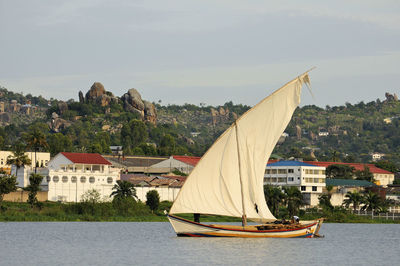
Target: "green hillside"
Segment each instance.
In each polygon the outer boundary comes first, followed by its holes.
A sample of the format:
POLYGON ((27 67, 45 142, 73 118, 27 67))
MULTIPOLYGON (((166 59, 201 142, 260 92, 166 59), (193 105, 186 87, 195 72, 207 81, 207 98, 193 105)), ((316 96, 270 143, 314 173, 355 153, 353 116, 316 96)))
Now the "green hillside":
MULTIPOLYGON (((133 88, 119 98, 106 90, 100 83, 95 83, 85 96, 79 91, 79 102, 71 100, 67 102, 11 92, 4 88, 0 88, 0 100, 3 104, 3 109, 0 115, 0 145, 2 149, 12 149, 15 143, 24 141, 24 133, 37 129, 46 136, 50 151, 53 155, 61 151, 78 151, 110 153, 109 145, 122 146, 126 155, 160 155, 183 154, 201 156, 225 129, 250 107, 229 102, 219 106, 199 106, 191 104, 179 105, 163 105, 142 100, 139 93, 133 88)), ((286 137, 282 137, 273 153, 285 158, 300 157, 309 160, 313 159, 334 161, 371 162, 371 153, 376 152, 385 154, 385 158, 399 165, 400 159, 400 103, 395 95, 386 94, 385 101, 378 100, 367 103, 361 102, 354 105, 347 103, 343 106, 326 107, 306 106, 297 109, 286 131, 286 137)))

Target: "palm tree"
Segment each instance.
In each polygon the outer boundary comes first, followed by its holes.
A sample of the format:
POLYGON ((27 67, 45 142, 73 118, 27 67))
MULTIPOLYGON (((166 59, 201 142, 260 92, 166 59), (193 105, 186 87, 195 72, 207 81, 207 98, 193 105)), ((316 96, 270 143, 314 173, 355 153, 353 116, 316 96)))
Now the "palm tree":
POLYGON ((348 208, 351 205, 353 205, 353 209, 355 212, 361 202, 362 204, 363 199, 363 196, 358 192, 350 192, 350 191, 346 193, 345 198, 347 198, 343 201, 344 205, 348 208))
POLYGON ((11 165, 15 165, 16 167, 16 172, 15 176, 17 176, 17 173, 20 167, 21 167, 24 165, 31 164, 31 161, 25 153, 23 146, 21 143, 17 143, 14 148, 13 154, 8 156, 7 159, 6 164, 11 165))
POLYGON ((300 191, 297 187, 291 186, 289 187, 285 187, 283 188, 285 195, 284 202, 286 203, 290 218, 291 217, 297 213, 301 205, 303 205, 303 197, 300 191))
POLYGON ((279 204, 283 201, 284 197, 284 194, 283 194, 281 189, 277 187, 274 187, 270 185, 266 185, 264 188, 264 193, 266 200, 267 204, 270 208, 274 216, 278 216, 279 214, 279 204))
POLYGON ((370 191, 368 191, 363 198, 363 203, 365 204, 362 209, 365 210, 373 211, 377 210, 378 211, 380 210, 382 206, 382 202, 380 197, 377 194, 370 191))
POLYGON ((25 139, 27 143, 27 147, 33 149, 35 153, 35 174, 37 171, 37 157, 36 159, 37 151, 41 148, 46 148, 46 150, 49 146, 46 140, 44 133, 37 128, 33 128, 25 135, 25 139))
POLYGON ((123 180, 119 180, 115 182, 117 182, 112 189, 113 191, 110 195, 110 197, 116 196, 114 197, 118 199, 130 198, 132 197, 137 199, 136 192, 136 190, 133 184, 127 181, 123 180))

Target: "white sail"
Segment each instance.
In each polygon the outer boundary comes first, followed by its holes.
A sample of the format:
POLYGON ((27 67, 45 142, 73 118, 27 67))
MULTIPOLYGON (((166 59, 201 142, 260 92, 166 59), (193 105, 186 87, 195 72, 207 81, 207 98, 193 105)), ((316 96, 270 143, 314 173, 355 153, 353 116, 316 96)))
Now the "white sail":
POLYGON ((201 159, 186 180, 169 213, 196 213, 222 215, 238 217, 243 216, 243 208, 248 219, 276 220, 265 203, 263 188, 264 173, 266 164, 274 147, 290 120, 294 111, 299 104, 302 85, 309 82, 308 74, 305 73, 285 85, 263 100, 244 114, 229 128, 221 135, 201 159))

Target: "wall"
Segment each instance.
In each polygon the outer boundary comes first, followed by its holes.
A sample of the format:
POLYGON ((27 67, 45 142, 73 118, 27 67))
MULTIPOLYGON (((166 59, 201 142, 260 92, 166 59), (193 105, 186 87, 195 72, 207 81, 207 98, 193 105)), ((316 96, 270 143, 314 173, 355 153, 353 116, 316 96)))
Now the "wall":
MULTIPOLYGON (((25 202, 28 200, 28 196, 29 192, 27 191, 15 191, 17 192, 12 192, 8 194, 5 194, 3 199, 4 201, 19 202, 25 202)), ((37 193, 37 197, 38 201, 43 202, 48 200, 48 192, 46 191, 40 191, 37 193)))
POLYGON ((146 202, 146 195, 148 191, 152 190, 156 190, 158 193, 160 197, 160 201, 166 201, 164 200, 170 201, 174 201, 180 190, 180 188, 170 187, 135 187, 137 196, 139 200, 143 201, 141 202, 146 202))

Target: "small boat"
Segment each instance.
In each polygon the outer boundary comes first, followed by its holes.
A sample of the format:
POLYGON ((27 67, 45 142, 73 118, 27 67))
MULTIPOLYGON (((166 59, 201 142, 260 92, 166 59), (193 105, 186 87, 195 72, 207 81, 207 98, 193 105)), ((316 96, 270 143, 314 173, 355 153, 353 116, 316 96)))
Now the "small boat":
POLYGON ((300 95, 303 84, 311 85, 307 71, 271 94, 241 116, 218 138, 204 155, 187 178, 172 206, 167 216, 173 228, 178 236, 209 237, 304 237, 312 238, 318 236, 318 232, 324 219, 296 222, 287 224, 278 222, 268 208, 265 200, 263 187, 265 167, 274 147, 290 121, 294 111, 300 103, 300 95), (243 225, 202 224, 197 218, 202 214, 241 217, 243 225), (176 214, 194 214, 195 221, 182 218, 176 214), (248 219, 256 224, 248 225, 248 219))

